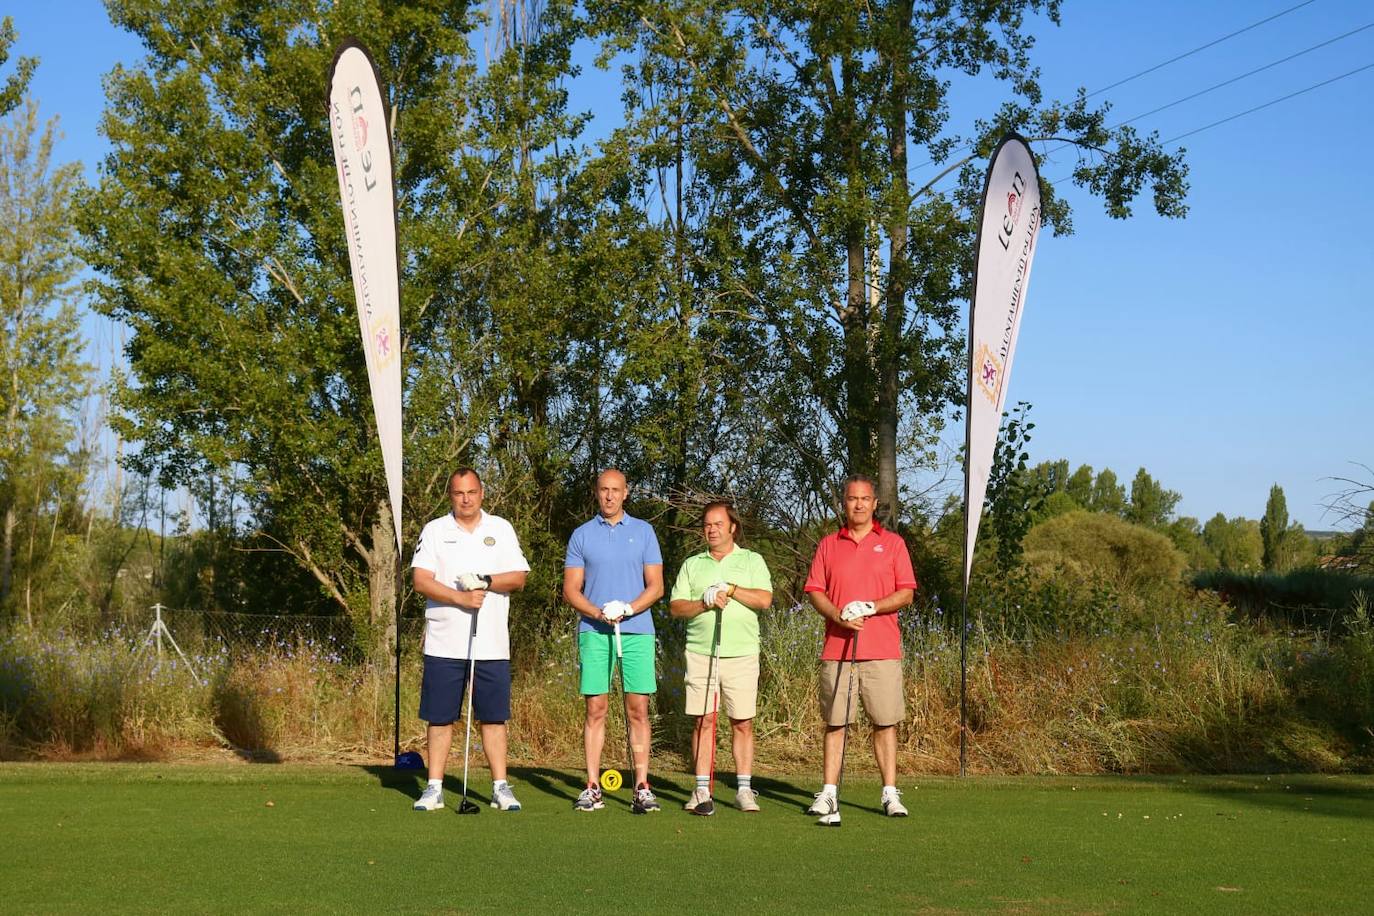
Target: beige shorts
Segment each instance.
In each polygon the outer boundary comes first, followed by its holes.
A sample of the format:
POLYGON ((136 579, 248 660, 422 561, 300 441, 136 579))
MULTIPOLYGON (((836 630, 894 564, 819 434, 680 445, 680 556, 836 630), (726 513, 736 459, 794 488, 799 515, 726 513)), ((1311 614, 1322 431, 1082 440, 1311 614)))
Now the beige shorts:
POLYGON ((819 681, 819 694, 821 714, 829 726, 840 726, 853 721, 856 714, 856 701, 861 700, 863 708, 872 724, 876 726, 894 725, 906 718, 901 659, 859 660, 853 669, 853 692, 850 692, 851 662, 847 659, 842 662, 831 660, 822 660, 819 681))
POLYGON ((709 714, 716 699, 717 689, 723 695, 725 712, 728 718, 735 720, 752 719, 756 715, 759 655, 719 658, 711 672, 711 656, 687 651, 685 655, 686 664, 685 689, 685 713, 694 716, 709 714), (707 688, 708 674, 713 683, 707 688))

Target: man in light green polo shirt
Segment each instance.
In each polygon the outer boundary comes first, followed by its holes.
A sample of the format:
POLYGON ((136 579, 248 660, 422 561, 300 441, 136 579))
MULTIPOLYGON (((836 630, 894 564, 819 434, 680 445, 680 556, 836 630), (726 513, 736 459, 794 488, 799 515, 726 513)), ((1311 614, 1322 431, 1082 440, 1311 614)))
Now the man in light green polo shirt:
POLYGON ((715 713, 721 692, 732 729, 732 746, 737 778, 736 805, 743 811, 758 812, 757 798, 750 784, 755 743, 752 722, 756 712, 759 665, 759 612, 771 606, 771 576, 761 555, 737 545, 741 530, 739 518, 729 501, 710 502, 703 511, 703 532, 708 549, 685 560, 670 595, 670 614, 688 619, 686 658, 686 713, 697 717, 694 736, 696 787, 685 808, 697 814, 713 814, 710 793, 711 765, 715 739, 715 713))

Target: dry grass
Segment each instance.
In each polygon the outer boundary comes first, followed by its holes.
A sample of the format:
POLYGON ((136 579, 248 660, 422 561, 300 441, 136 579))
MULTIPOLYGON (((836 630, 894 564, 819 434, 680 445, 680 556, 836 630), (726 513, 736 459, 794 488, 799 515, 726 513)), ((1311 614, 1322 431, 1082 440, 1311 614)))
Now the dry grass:
MULTIPOLYGON (((1335 771, 1370 768, 1374 650, 1368 621, 1339 643, 1312 634, 1264 632, 1229 621, 1224 607, 1199 598, 1150 626, 1027 639, 976 627, 970 632, 968 676, 969 770, 976 773, 1040 774, 1274 770, 1335 771)), ((137 653, 135 642, 115 632, 97 640, 16 633, 0 638, 0 757, 13 758, 156 760, 227 750, 249 760, 389 760, 392 744, 392 676, 388 669, 346 663, 330 645, 278 644, 230 654, 222 648, 191 658, 196 670, 137 653)), ((820 619, 796 608, 770 613, 765 622, 757 754, 760 772, 809 772, 819 765, 821 729, 815 693, 820 619)), ((918 617, 906 634, 908 721, 899 731, 899 766, 905 774, 957 772, 959 757, 959 648, 956 633, 918 617)), ((514 763, 579 766, 582 758, 582 702, 576 691, 576 649, 571 632, 555 636, 517 664, 510 738, 514 763)), ((654 745, 657 768, 684 769, 690 742, 690 720, 682 714, 681 661, 672 631, 663 633, 654 745)), ((424 725, 413 717, 418 704, 419 658, 408 656, 402 670, 402 746, 423 751, 424 725)), ((849 765, 859 772, 874 771, 862 718, 851 743, 849 765)), ((614 702, 607 742, 607 766, 619 761, 624 727, 614 702)), ((721 760, 729 767, 727 728, 721 728, 721 760)))

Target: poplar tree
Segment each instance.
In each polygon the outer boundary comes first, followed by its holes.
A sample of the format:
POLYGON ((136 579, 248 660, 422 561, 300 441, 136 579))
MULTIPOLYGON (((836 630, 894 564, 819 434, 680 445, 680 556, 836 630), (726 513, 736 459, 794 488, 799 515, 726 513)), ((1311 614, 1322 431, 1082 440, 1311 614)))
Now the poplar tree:
MULTIPOLYGON (((62 495, 71 497, 79 487, 79 463, 71 445, 75 432, 74 419, 87 389, 89 369, 81 359, 82 342, 73 281, 80 267, 71 237, 72 200, 80 181, 79 164, 58 165, 53 158, 58 135, 56 118, 40 125, 37 102, 29 99, 0 123, 0 606, 11 605, 16 540, 21 519, 35 521, 40 513, 57 514, 62 495)), ((27 526, 30 544, 39 536, 35 525, 27 526)), ((33 623, 31 607, 27 602, 22 606, 28 622, 33 623)), ((32 565, 33 552, 31 548, 25 558, 32 565)))

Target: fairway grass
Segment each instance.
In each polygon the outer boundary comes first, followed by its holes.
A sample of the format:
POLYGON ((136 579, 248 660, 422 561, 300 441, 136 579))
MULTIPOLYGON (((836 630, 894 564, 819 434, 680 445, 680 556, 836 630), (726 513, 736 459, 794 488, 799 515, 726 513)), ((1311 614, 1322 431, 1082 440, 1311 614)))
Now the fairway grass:
POLYGON ((842 829, 826 830, 800 812, 814 790, 809 779, 756 778, 763 811, 748 816, 731 808, 733 788, 716 783, 717 815, 703 819, 682 812, 689 779, 657 777, 662 813, 632 817, 625 789, 607 796, 607 809, 587 815, 570 810, 582 780, 570 771, 518 768, 511 775, 524 811, 505 815, 486 807, 491 783, 484 771, 475 781, 480 816, 456 817, 458 784, 450 778, 447 809, 425 814, 409 810, 423 779, 385 767, 266 765, 0 764, 1 912, 86 912, 501 912, 1002 912, 1029 913, 1193 912, 1368 912, 1370 865, 1374 844, 1374 780, 1366 777, 1264 776, 1161 778, 931 778, 905 781, 906 820, 881 817, 876 783, 856 781, 845 785, 842 829))

